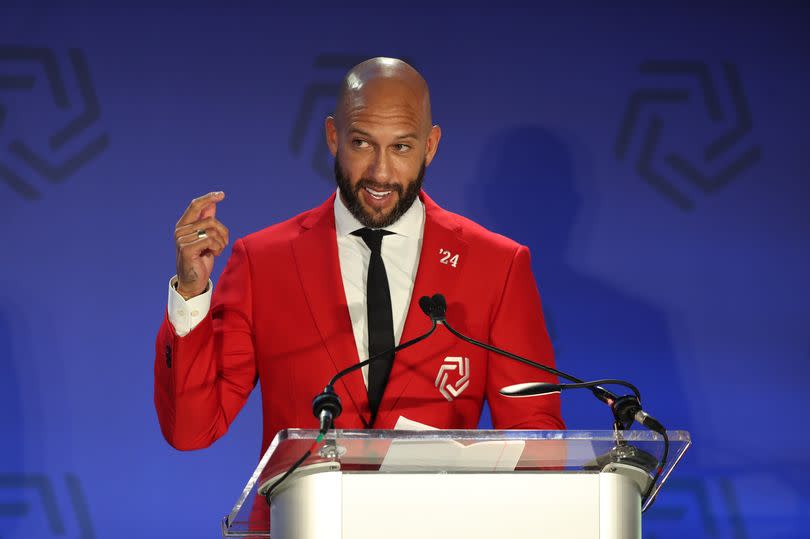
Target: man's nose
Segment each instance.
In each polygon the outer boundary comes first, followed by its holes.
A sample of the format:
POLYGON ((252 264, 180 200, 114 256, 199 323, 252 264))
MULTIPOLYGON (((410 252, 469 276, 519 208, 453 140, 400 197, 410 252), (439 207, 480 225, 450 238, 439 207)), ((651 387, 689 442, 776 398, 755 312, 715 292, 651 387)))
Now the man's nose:
POLYGON ((386 151, 380 151, 375 154, 375 158, 371 164, 371 170, 369 170, 369 176, 379 183, 387 183, 391 180, 392 166, 390 156, 386 155, 386 151))

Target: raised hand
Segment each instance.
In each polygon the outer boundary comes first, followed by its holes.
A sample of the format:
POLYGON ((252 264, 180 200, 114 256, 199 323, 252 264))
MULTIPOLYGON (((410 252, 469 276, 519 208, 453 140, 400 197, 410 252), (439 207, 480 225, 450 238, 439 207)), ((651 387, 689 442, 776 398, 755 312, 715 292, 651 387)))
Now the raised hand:
POLYGON ((222 253, 229 241, 229 230, 215 217, 216 205, 224 200, 224 193, 219 191, 209 193, 193 200, 185 211, 176 225, 174 234, 176 247, 176 264, 178 280, 177 290, 186 300, 204 292, 213 269, 214 258, 222 253))

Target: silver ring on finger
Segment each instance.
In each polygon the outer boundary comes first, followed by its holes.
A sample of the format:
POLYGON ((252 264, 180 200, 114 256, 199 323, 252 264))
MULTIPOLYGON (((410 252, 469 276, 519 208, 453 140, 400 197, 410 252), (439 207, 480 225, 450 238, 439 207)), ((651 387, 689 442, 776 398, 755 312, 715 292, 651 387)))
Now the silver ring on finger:
POLYGON ((205 229, 200 229, 196 231, 196 232, 198 239, 203 239, 207 237, 207 234, 205 229))

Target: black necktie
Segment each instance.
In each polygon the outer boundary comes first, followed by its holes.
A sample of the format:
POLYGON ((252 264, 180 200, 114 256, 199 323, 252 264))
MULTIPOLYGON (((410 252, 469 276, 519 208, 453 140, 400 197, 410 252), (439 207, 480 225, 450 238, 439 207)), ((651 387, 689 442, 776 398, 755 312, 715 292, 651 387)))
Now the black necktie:
MULTIPOLYGON (((367 280, 367 309, 369 358, 390 349, 395 345, 391 299, 387 276, 383 260, 381 256, 381 245, 383 236, 393 233, 383 230, 375 230, 364 228, 351 233, 362 238, 371 251, 367 280)), ((391 353, 369 364, 368 377, 368 394, 371 413, 371 425, 373 425, 391 369, 395 355, 391 353)))

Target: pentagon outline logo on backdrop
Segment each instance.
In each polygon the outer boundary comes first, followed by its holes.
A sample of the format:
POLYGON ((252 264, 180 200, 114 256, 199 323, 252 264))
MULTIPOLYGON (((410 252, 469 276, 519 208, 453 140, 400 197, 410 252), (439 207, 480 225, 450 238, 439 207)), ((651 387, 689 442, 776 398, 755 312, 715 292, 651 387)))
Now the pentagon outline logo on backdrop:
POLYGON ((94 127, 100 122, 101 110, 84 52, 76 47, 67 50, 68 64, 61 67, 55 50, 45 47, 10 45, 0 45, 0 134, 3 130, 9 113, 3 99, 8 93, 32 91, 37 84, 46 84, 54 106, 70 117, 49 133, 34 133, 47 143, 47 151, 36 150, 36 142, 11 132, 11 140, 0 149, 0 180, 22 198, 28 200, 36 200, 43 197, 41 180, 54 184, 62 183, 106 150, 109 144, 109 136, 106 132, 94 133, 94 127), (79 99, 71 99, 67 81, 74 80, 79 99), (32 65, 40 72, 33 76, 30 69, 32 65))
MULTIPOLYGON (((694 208, 695 200, 677 180, 684 180, 706 195, 715 193, 759 161, 762 148, 745 140, 753 127, 752 117, 737 66, 727 62, 721 65, 721 80, 716 80, 707 62, 676 60, 650 60, 640 63, 640 73, 646 76, 674 75, 674 81, 684 77, 695 79, 700 89, 708 118, 712 124, 728 125, 727 129, 712 139, 703 149, 702 159, 696 163, 674 149, 658 147, 665 126, 661 116, 655 112, 663 106, 670 107, 687 103, 692 92, 679 84, 641 88, 634 91, 629 98, 614 146, 615 157, 622 162, 626 159, 634 136, 642 137, 641 148, 635 163, 636 171, 642 179, 681 210, 688 211, 694 208), (732 118, 725 116, 718 87, 726 90, 732 118), (662 153, 668 170, 661 170, 653 160, 657 153, 662 153), (652 113, 642 115, 645 108, 652 108, 652 113)), ((696 130, 705 130, 705 126, 696 126, 696 130)))

